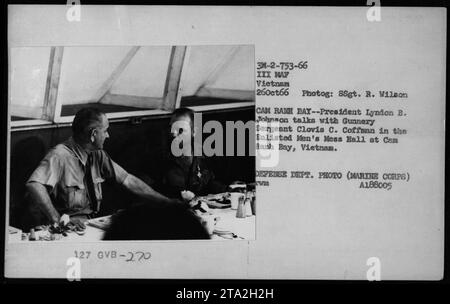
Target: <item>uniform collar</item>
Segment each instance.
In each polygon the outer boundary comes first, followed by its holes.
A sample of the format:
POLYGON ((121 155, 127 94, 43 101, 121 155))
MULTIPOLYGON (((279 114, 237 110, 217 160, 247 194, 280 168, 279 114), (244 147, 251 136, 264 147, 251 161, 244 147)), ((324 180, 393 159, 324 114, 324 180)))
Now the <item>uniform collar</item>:
POLYGON ((85 166, 88 158, 88 153, 86 149, 85 149, 74 140, 73 137, 71 137, 67 140, 66 145, 68 147, 81 162, 85 166))

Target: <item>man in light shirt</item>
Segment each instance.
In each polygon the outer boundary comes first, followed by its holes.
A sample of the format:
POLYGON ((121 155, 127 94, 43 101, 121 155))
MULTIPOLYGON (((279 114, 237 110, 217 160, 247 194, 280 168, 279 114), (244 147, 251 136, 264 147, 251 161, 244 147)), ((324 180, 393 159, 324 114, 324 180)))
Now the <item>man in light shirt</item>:
POLYGON ((40 210, 46 218, 46 224, 59 223, 64 214, 69 215, 71 223, 79 228, 84 228, 84 221, 95 216, 99 212, 102 201, 102 183, 106 181, 112 181, 124 187, 134 194, 149 202, 166 203, 176 202, 157 192, 138 178, 129 173, 111 159, 103 149, 104 142, 109 136, 108 131, 109 123, 105 114, 95 108, 84 108, 76 113, 72 126, 72 137, 50 150, 32 174, 26 183, 27 193, 32 206, 40 210))

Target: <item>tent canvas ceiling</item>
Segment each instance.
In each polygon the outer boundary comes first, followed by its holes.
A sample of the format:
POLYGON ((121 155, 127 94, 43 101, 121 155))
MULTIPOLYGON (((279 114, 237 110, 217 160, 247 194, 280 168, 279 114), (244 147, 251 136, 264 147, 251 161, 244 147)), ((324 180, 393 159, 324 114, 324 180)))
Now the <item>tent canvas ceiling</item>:
POLYGON ((12 49, 10 56, 10 95, 11 103, 14 107, 13 109, 16 113, 12 113, 13 115, 24 116, 34 118, 40 118, 44 102, 45 91, 45 87, 48 71, 48 64, 50 53, 50 47, 36 47, 34 48, 20 48, 12 49))
MULTIPOLYGON (((90 103, 105 103, 138 108, 162 108, 163 97, 167 90, 168 72, 171 68, 172 46, 143 46, 139 47, 125 46, 90 47, 92 46, 74 47, 63 47, 60 73, 57 85, 57 101, 62 107, 90 103)), ((254 50, 252 45, 231 46, 189 46, 182 61, 181 80, 179 92, 180 96, 220 97, 239 100, 253 100, 254 82, 254 50), (246 92, 246 94, 229 94, 225 92, 246 92)), ((38 118, 42 117, 46 94, 49 87, 49 63, 51 67, 51 47, 34 47, 30 48, 10 48, 10 83, 11 115, 38 118)))

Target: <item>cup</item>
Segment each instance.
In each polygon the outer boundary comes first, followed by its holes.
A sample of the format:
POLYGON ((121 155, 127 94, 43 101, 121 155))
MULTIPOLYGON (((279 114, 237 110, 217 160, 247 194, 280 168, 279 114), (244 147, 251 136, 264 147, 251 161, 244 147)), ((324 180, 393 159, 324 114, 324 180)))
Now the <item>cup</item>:
POLYGON ((245 195, 242 193, 235 192, 231 192, 230 195, 231 209, 236 210, 238 207, 239 201, 240 199, 244 199, 245 195))

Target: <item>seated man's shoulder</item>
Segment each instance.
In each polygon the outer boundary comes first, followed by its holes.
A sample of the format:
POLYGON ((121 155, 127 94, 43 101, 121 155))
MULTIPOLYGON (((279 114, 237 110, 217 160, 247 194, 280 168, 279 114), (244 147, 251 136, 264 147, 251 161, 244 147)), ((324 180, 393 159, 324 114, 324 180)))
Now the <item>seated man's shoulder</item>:
POLYGON ((52 148, 49 152, 50 153, 57 155, 67 155, 71 154, 70 151, 70 149, 64 144, 66 143, 60 143, 58 144, 52 148))
POLYGON ((74 160, 77 159, 77 156, 65 142, 58 144, 49 150, 44 159, 45 160, 57 160, 62 163, 69 161, 69 162, 74 160))
POLYGON ((52 187, 57 184, 60 177, 61 172, 65 172, 64 168, 69 164, 71 156, 69 151, 62 144, 58 144, 49 150, 46 155, 35 169, 29 178, 27 182, 36 182, 47 185, 52 186, 52 187))
POLYGON ((71 151, 62 143, 58 144, 49 150, 45 158, 57 158, 62 160, 63 159, 72 155, 71 151))

